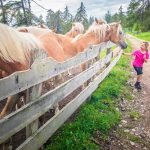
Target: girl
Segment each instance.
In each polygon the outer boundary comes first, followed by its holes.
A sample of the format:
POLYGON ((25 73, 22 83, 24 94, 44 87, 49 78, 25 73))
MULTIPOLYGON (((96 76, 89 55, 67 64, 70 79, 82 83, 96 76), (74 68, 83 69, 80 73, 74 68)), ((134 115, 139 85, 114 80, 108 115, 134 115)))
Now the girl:
POLYGON ((141 89, 140 80, 141 82, 143 71, 142 72, 143 68, 143 63, 148 61, 149 57, 148 49, 149 43, 147 42, 142 42, 139 50, 136 50, 131 53, 122 53, 125 55, 132 56, 136 57, 135 58, 132 64, 133 64, 133 66, 137 74, 137 80, 134 86, 135 86, 136 89, 141 89))

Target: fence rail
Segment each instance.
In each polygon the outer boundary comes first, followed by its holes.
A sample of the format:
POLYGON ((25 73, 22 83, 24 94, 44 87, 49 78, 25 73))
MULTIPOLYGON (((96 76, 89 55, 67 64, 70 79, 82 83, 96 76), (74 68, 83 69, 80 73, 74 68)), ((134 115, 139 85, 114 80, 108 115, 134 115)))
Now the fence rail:
POLYGON ((30 70, 25 71, 17 72, 3 79, 0 79, 0 100, 6 99, 9 95, 13 95, 25 90, 29 90, 28 94, 29 102, 24 106, 18 110, 12 113, 6 117, 0 120, 0 144, 3 143, 12 136, 17 133, 24 128, 28 129, 26 134, 28 138, 17 148, 18 150, 23 149, 29 150, 30 149, 34 150, 39 149, 58 128, 64 123, 83 102, 87 99, 98 86, 101 81, 106 77, 119 60, 121 55, 121 51, 116 53, 109 49, 115 44, 109 42, 94 46, 91 46, 83 52, 72 58, 62 63, 59 63, 51 59, 47 59, 39 63, 34 63, 30 70), (65 82, 60 85, 54 89, 49 91, 45 95, 40 96, 39 90, 43 82, 72 68, 74 68, 98 56, 107 48, 106 56, 104 58, 100 58, 88 68, 84 71, 65 82), (45 113, 57 103, 61 101, 79 87, 83 85, 83 84, 90 79, 92 79, 86 88, 65 106, 42 126, 38 129, 38 118, 45 113), (93 79, 94 75, 96 77, 93 79))

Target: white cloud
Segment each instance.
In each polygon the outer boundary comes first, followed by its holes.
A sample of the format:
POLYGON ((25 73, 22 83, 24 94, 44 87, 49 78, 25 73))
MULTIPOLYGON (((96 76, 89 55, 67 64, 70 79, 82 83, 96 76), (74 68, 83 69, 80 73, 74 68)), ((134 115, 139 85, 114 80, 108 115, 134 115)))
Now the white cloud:
MULTIPOLYGON (((111 13, 112 14, 118 11, 119 7, 122 5, 125 12, 126 10, 128 5, 130 1, 131 0, 110 0, 112 1, 104 0, 38 0, 40 1, 35 1, 47 9, 53 9, 51 10, 55 11, 59 10, 64 11, 65 6, 67 5, 71 14, 75 15, 77 10, 80 6, 81 1, 83 2, 86 8, 87 15, 89 16, 93 16, 101 18, 103 18, 106 12, 109 10, 111 13)), ((45 17, 47 13, 47 11, 41 8, 34 3, 32 2, 31 4, 33 13, 39 16, 41 14, 45 17)))

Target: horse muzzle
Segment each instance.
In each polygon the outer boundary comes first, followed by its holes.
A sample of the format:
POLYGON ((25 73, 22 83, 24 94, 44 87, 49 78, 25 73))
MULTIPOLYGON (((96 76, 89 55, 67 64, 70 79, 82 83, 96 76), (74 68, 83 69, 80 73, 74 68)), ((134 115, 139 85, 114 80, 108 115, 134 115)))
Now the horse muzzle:
POLYGON ((126 42, 122 41, 120 41, 119 44, 121 48, 122 49, 126 49, 128 46, 126 42))

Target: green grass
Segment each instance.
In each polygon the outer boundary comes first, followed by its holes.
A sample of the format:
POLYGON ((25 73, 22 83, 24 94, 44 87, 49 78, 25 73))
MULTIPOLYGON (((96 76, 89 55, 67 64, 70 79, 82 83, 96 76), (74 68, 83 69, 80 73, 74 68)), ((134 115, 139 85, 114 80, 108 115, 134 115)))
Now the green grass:
MULTIPOLYGON (((100 58, 104 58, 106 55, 106 53, 107 49, 104 49, 100 54, 100 58)), ((114 46, 110 49, 112 49, 112 51, 117 47, 115 46, 114 46)))
POLYGON ((131 141, 136 143, 141 144, 149 149, 150 148, 150 144, 148 143, 143 139, 137 136, 132 134, 129 132, 124 132, 123 130, 119 130, 117 133, 119 137, 124 138, 122 139, 127 139, 131 141))
POLYGON ((129 115, 131 119, 136 120, 137 120, 141 117, 139 112, 137 111, 131 111, 130 113, 129 111, 129 115))
POLYGON ((144 32, 139 34, 129 33, 130 34, 136 37, 146 41, 150 41, 150 32, 144 32))
MULTIPOLYGON (((119 62, 113 69, 110 73, 108 77, 104 80, 97 90, 92 94, 91 100, 80 107, 80 111, 74 121, 64 124, 55 135, 53 135, 49 141, 49 145, 47 145, 46 150, 99 150, 100 146, 94 142, 94 134, 97 130, 101 135, 100 139, 107 140, 108 134, 110 130, 120 122, 121 118, 121 113, 116 109, 118 105, 120 95, 121 96, 126 91, 125 95, 129 95, 129 90, 128 90, 124 90, 128 88, 124 85, 130 76, 130 60, 127 56, 122 56, 119 62)), ((125 50, 127 52, 131 50, 131 46, 129 44, 129 48, 125 50)))

